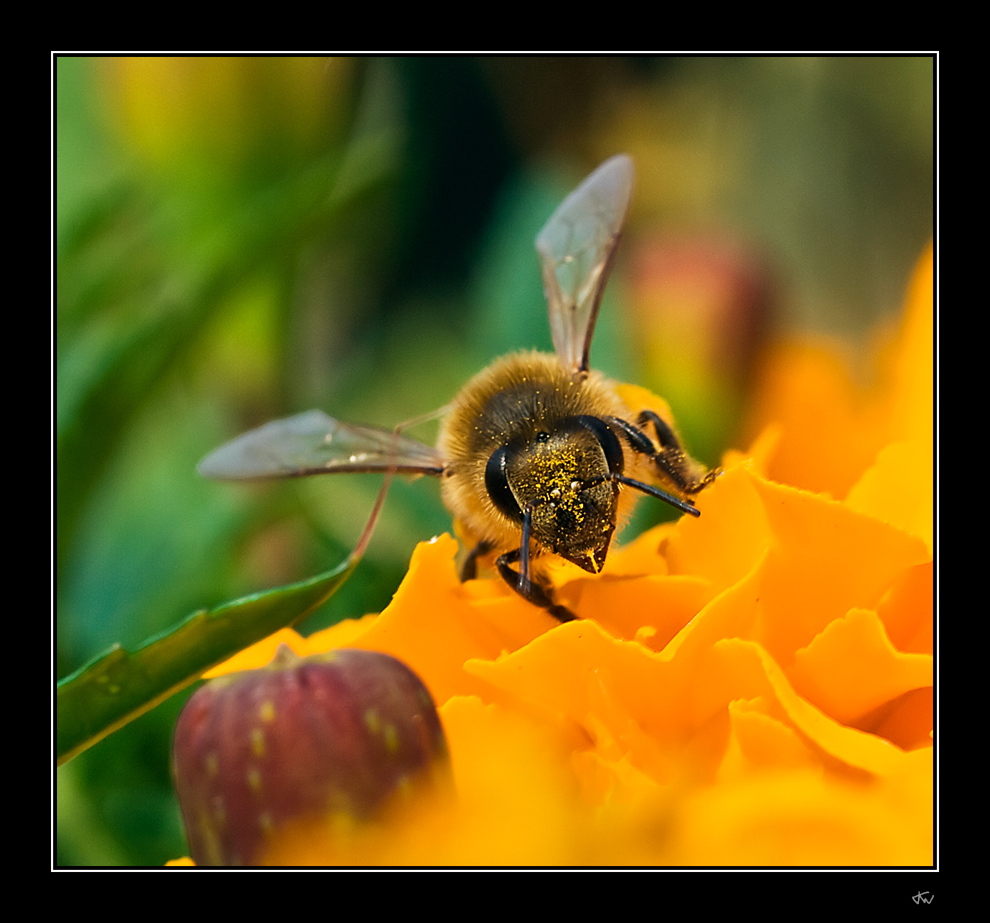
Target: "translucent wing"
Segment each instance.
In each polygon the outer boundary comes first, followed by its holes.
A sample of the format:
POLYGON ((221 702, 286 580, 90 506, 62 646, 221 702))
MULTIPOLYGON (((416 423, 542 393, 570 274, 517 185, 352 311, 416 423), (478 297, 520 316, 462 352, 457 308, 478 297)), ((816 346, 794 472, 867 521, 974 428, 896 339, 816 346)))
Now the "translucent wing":
POLYGON ((317 409, 272 422, 244 434, 218 448, 199 463, 197 470, 205 477, 226 480, 267 479, 339 472, 370 472, 390 470, 401 473, 440 474, 445 466, 436 449, 392 431, 341 422, 317 409))
POLYGON ((587 373, 590 345, 604 288, 626 216, 633 183, 633 163, 627 155, 617 155, 604 162, 557 208, 536 238, 536 247, 540 257, 555 352, 578 379, 587 373))

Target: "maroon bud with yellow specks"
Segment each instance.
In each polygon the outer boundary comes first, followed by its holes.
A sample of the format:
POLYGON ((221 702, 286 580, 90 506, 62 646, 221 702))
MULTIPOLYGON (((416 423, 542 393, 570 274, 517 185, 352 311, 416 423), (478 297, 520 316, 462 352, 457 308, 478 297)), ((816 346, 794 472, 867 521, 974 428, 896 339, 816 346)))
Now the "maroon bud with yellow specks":
POLYGON ((248 865, 261 863, 279 832, 305 822, 330 835, 373 817, 394 800, 424 788, 435 788, 446 775, 447 747, 432 699, 419 678, 399 660, 379 652, 345 649, 301 659, 284 645, 267 667, 221 677, 206 684, 193 695, 178 718, 173 741, 173 771, 192 856, 197 865, 248 865))

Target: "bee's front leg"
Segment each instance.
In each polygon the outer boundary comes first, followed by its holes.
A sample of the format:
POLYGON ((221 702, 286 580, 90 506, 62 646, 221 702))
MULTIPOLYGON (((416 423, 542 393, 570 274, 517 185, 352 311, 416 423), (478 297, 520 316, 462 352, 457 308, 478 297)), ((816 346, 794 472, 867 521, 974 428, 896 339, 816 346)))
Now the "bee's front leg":
POLYGON ((555 618, 562 622, 572 621, 578 617, 565 607, 554 603, 550 595, 549 590, 532 580, 527 573, 516 571, 511 565, 519 562, 521 554, 520 549, 515 549, 500 556, 496 561, 498 571, 507 584, 521 596, 533 605, 546 610, 555 618))
POLYGON ((693 461, 684 450, 677 436, 668 424, 653 411, 645 410, 638 415, 636 426, 618 418, 609 418, 608 422, 618 429, 632 449, 651 458, 659 471, 685 496, 696 494, 711 483, 719 474, 719 470, 707 471, 698 463, 693 461), (659 449, 641 427, 645 427, 651 423, 659 443, 659 449))
POLYGON ((699 492, 711 483, 720 473, 718 469, 701 473, 702 466, 691 459, 684 450, 678 438, 669 425, 653 411, 645 410, 638 415, 637 423, 641 428, 651 423, 660 444, 660 451, 654 455, 654 460, 657 465, 685 494, 692 495, 699 492))

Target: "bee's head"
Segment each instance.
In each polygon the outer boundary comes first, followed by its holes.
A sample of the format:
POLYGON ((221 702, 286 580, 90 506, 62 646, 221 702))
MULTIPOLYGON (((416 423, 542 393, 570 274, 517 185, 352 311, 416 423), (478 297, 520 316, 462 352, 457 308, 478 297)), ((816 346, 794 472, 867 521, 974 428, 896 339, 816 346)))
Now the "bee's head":
POLYGON ((540 546, 593 573, 602 570, 616 525, 618 488, 611 478, 612 472, 621 473, 622 457, 612 458, 594 428, 588 426, 582 416, 565 420, 551 432, 539 431, 534 438, 500 447, 490 458, 486 472, 486 486, 494 504, 503 513, 522 525, 529 509, 529 536, 540 546))

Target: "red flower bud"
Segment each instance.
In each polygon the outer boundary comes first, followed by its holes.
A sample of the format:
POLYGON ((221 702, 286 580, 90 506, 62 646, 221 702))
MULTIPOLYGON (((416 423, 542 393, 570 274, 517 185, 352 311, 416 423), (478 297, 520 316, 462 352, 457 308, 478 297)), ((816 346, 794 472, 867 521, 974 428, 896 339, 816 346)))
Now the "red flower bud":
POLYGON ((302 659, 283 646, 268 667, 219 677, 195 692, 179 716, 173 740, 173 770, 192 857, 198 865, 248 865, 262 862, 277 833, 297 823, 316 823, 329 837, 375 815, 397 794, 406 795, 418 788, 434 788, 446 767, 446 743, 433 701, 419 678, 401 662, 382 653, 347 649, 302 659))

